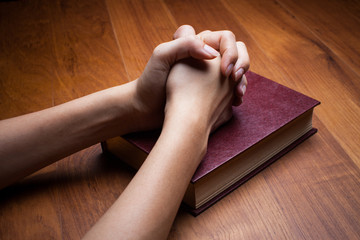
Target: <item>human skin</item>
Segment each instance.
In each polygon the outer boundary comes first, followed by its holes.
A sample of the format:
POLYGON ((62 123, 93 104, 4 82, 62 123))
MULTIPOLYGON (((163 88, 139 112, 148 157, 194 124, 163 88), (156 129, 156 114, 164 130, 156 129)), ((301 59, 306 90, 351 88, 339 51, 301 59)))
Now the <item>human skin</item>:
POLYGON ((127 133, 160 127, 163 121, 163 110, 165 103, 165 87, 167 76, 172 63, 182 58, 191 57, 210 59, 215 57, 204 50, 204 43, 200 39, 184 38, 162 44, 156 48, 141 77, 130 83, 100 91, 55 107, 13 118, 0 121, 0 165, 0 188, 4 187, 58 160, 75 152, 112 137, 122 135, 127 133))
POLYGON ((189 182, 197 167, 206 152, 208 139, 211 130, 225 122, 231 117, 231 104, 233 100, 233 90, 235 83, 222 75, 220 71, 220 57, 213 60, 201 61, 188 60, 177 63, 170 72, 166 87, 166 100, 164 124, 159 138, 151 152, 135 176, 116 202, 85 237, 89 239, 166 239, 189 182))
POLYGON ((161 136, 145 162, 129 185, 114 204, 85 237, 107 239, 121 238, 142 239, 166 238, 189 181, 206 150, 208 137, 211 131, 231 117, 230 105, 243 95, 242 87, 246 86, 246 79, 237 73, 240 68, 247 69, 249 64, 246 48, 227 33, 205 31, 203 36, 195 36, 190 27, 186 26, 178 29, 175 40, 160 45, 156 48, 143 73, 139 78, 129 83, 98 92, 49 109, 10 119, 0 121, 0 183, 2 188, 35 171, 77 151, 109 138, 131 132, 151 129, 163 125, 161 136), (178 61, 189 57, 199 59, 198 62, 178 61), (200 59, 214 59, 204 61, 200 59), (216 48, 220 53, 210 47, 216 48))

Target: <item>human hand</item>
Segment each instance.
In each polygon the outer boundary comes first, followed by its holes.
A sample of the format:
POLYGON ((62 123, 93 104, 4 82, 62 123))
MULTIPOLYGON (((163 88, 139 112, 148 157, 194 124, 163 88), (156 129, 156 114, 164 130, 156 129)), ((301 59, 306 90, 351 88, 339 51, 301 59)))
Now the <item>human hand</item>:
MULTIPOLYGON (((246 76, 244 74, 249 68, 249 56, 245 44, 242 42, 237 42, 233 33, 229 31, 217 31, 213 32, 208 30, 200 33, 196 35, 198 37, 204 41, 204 42, 220 52, 222 58, 220 67, 221 71, 224 76, 229 77, 236 83, 236 87, 234 89, 234 98, 233 105, 236 106, 240 105, 242 102, 242 98, 244 95, 246 90, 247 82, 246 76)), ((195 36, 195 30, 191 26, 187 25, 183 25, 176 31, 174 35, 174 39, 178 39, 184 37, 195 36)))
POLYGON ((196 35, 194 30, 191 26, 183 25, 175 32, 173 41, 164 43, 156 47, 141 77, 135 81, 136 85, 136 93, 134 99, 134 104, 141 114, 143 120, 140 124, 142 125, 141 130, 143 130, 160 127, 163 121, 164 115, 163 111, 165 104, 165 86, 168 75, 171 68, 174 63, 179 60, 190 57, 197 59, 212 59, 220 54, 213 48, 217 48, 222 56, 220 68, 223 75, 232 77, 236 84, 234 91, 233 105, 240 105, 245 92, 247 83, 246 78, 243 74, 249 67, 249 59, 245 45, 240 42, 235 42, 234 34, 228 31, 223 31, 215 32, 205 31, 196 35))
POLYGON ((165 87, 169 72, 174 63, 179 60, 190 57, 197 59, 212 59, 219 55, 219 53, 211 47, 207 45, 199 38, 195 36, 187 36, 172 41, 160 44, 155 48, 151 57, 147 64, 143 73, 140 78, 134 81, 136 85, 136 91, 134 100, 134 104, 138 111, 142 113, 144 121, 142 128, 142 130, 160 127, 163 121, 164 116, 165 96, 165 87))
POLYGON ((184 121, 188 121, 191 123, 200 124, 200 128, 209 133, 230 119, 232 115, 232 109, 231 107, 234 97, 233 93, 236 82, 230 80, 222 74, 220 68, 221 58, 220 56, 212 60, 204 60, 186 59, 179 62, 173 66, 168 78, 166 90, 165 124, 167 119, 176 118, 181 118, 180 124, 184 124, 184 121))

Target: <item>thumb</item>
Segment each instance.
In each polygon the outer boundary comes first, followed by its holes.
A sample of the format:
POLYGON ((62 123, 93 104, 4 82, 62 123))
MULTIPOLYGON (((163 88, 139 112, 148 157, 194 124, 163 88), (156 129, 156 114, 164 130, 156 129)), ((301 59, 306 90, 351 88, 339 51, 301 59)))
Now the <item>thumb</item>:
POLYGON ((152 57, 155 60, 166 65, 169 69, 175 62, 180 60, 186 58, 192 57, 198 59, 212 59, 220 55, 219 52, 210 46, 204 43, 201 39, 196 36, 185 36, 187 37, 182 37, 169 42, 162 43, 155 48, 152 57))
POLYGON ((176 31, 173 36, 173 39, 177 39, 183 37, 190 36, 194 36, 196 35, 195 31, 193 27, 189 25, 183 25, 179 27, 176 31))

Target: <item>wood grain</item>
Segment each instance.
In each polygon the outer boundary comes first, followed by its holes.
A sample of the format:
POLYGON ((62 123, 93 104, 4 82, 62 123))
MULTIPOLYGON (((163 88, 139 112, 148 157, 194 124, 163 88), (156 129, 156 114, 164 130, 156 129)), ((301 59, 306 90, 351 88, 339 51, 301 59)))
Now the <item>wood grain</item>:
MULTIPOLYGON (((276 238, 276 234, 281 233, 288 239, 297 238, 307 238, 312 237, 304 235, 301 231, 306 227, 311 229, 313 236, 322 236, 322 231, 326 232, 328 226, 323 226, 322 222, 326 222, 326 218, 320 219, 311 207, 306 208, 304 212, 294 209, 288 208, 287 210, 291 212, 289 217, 283 217, 286 213, 282 211, 283 206, 291 206, 291 199, 300 199, 304 204, 302 205, 313 204, 319 207, 323 206, 323 198, 313 198, 311 195, 300 198, 296 196, 303 196, 303 190, 297 187, 285 186, 279 189, 279 183, 290 181, 286 179, 276 183, 267 183, 270 187, 274 185, 277 188, 269 189, 264 189, 261 191, 270 191, 274 195, 285 196, 289 187, 292 191, 293 195, 289 195, 288 198, 283 198, 290 202, 281 203, 281 198, 277 199, 266 198, 265 201, 261 201, 261 209, 248 203, 241 204, 242 210, 247 208, 250 212, 246 214, 243 212, 236 217, 232 216, 232 222, 240 222, 242 223, 248 219, 246 216, 259 217, 257 223, 258 225, 260 220, 272 219, 270 217, 276 215, 277 223, 265 222, 255 228, 268 229, 267 234, 263 233, 259 235, 254 235, 254 229, 250 229, 250 232, 244 233, 242 227, 237 228, 232 225, 229 227, 217 224, 216 229, 223 229, 223 236, 218 238, 228 238, 228 234, 232 233, 232 238, 238 239, 243 237, 253 239, 262 238, 266 239, 271 238, 276 238), (313 226, 320 226, 318 233, 313 226), (285 224, 292 220, 294 224, 285 224), (314 199, 320 200, 317 203, 314 199), (265 214, 266 218, 261 217, 265 214), (254 212, 259 213, 254 215, 254 212), (265 210, 263 206, 266 206, 265 210)), ((212 25, 214 29, 226 28, 241 30, 243 31, 234 31, 237 36, 241 36, 241 40, 245 41, 249 48, 252 64, 251 68, 256 67, 259 62, 263 62, 260 66, 266 66, 267 69, 276 69, 273 75, 277 81, 311 95, 316 96, 318 93, 314 95, 305 88, 298 84, 295 80, 302 81, 299 77, 295 78, 287 72, 283 70, 283 63, 278 59, 273 60, 271 55, 258 51, 265 47, 259 43, 260 40, 266 43, 267 39, 258 35, 254 38, 250 38, 252 33, 251 29, 257 27, 252 25, 244 30, 238 27, 238 23, 244 23, 241 21, 233 21, 232 16, 236 19, 239 15, 243 14, 244 18, 248 18, 250 14, 244 15, 252 8, 246 7, 240 3, 230 3, 224 7, 221 3, 214 1, 210 4, 206 4, 205 1, 198 1, 194 2, 188 1, 185 3, 182 1, 168 1, 166 2, 175 18, 182 24, 187 22, 196 26, 202 30, 206 29, 206 26, 212 25), (206 24, 201 25, 197 20, 198 13, 202 18, 207 19, 206 24), (241 12, 235 7, 236 4, 245 9, 241 12), (191 9, 202 9, 190 15, 191 9), (248 41, 253 42, 255 46, 249 47, 248 41), (257 51, 252 53, 253 50, 257 51)), ((345 165, 350 175, 353 174, 352 168, 356 166, 342 149, 338 146, 331 146, 330 149, 340 149, 336 153, 345 165)), ((316 177, 316 173, 326 166, 319 164, 318 158, 304 156, 304 159, 310 159, 307 166, 318 166, 310 176, 316 177)), ((333 155, 324 155, 319 158, 325 161, 336 166, 340 163, 333 155), (329 162, 329 159, 334 160, 329 162)), ((356 219, 352 218, 349 222, 352 223, 352 231, 351 236, 357 236, 356 232, 358 228, 356 224, 356 219)), ((328 185, 324 185, 325 192, 334 190, 333 184, 337 185, 335 180, 328 185)), ((260 21, 254 17, 263 16, 269 16, 266 14, 257 14, 246 20, 249 22, 260 21)), ((274 16, 279 16, 282 9, 275 8, 270 10, 274 16)), ((241 190, 244 188, 242 187, 232 194, 237 195, 234 198, 242 199, 241 190)), ((332 223, 331 229, 337 234, 342 235, 341 231, 336 230, 337 223, 332 223)), ((234 212, 238 209, 238 205, 234 206, 227 206, 229 213, 234 212)), ((291 174, 301 179, 302 176, 298 173, 296 167, 291 174)), ((336 193, 343 194, 342 185, 338 185, 336 193)), ((341 216, 344 209, 332 212, 332 214, 341 216)), ((253 1, 255 6, 262 6, 258 9, 267 9, 269 8, 253 1)), ((205 216, 210 218, 217 219, 215 216, 225 216, 221 213, 214 213, 213 217, 205 216)), ((353 186, 359 187, 355 176, 352 180, 353 186)), ((358 199, 359 195, 352 190, 352 198, 358 199)), ((196 226, 200 222, 190 220, 186 218, 184 221, 192 222, 196 226)), ((277 41, 284 41, 291 36, 287 36, 277 41)), ((314 125, 320 127, 319 118, 314 125)), ((196 236, 190 235, 185 238, 193 239, 196 236)), ((321 69, 327 71, 327 66, 321 66, 321 69)), ((341 222, 346 222, 346 217, 338 221, 341 222)), ((314 154, 316 146, 311 150, 311 154, 314 154)), ((311 190, 312 182, 306 187, 311 190)), ((282 21, 278 19, 278 22, 287 22, 288 18, 282 21)), ((306 175, 309 183, 313 180, 310 178, 306 175)), ((322 173, 324 177, 331 172, 322 173)), ((210 210, 216 211, 218 207, 214 207, 210 210)), ((285 52, 285 50, 279 50, 279 54, 285 52)), ((333 210, 336 204, 329 207, 333 210)), ((347 211, 352 212, 352 208, 348 208, 347 211)), ((276 21, 272 19, 271 23, 274 24, 276 21)), ((340 201, 347 201, 343 197, 340 201)), ((222 206, 219 211, 224 211, 222 206)), ((331 139, 330 133, 327 139, 331 139)), ((283 26, 279 24, 280 30, 283 26)), ((268 21, 263 17, 264 22, 268 21)), ((312 52, 311 47, 308 52, 312 52)), ((317 147, 322 147, 320 143, 317 147)), ((281 172, 278 176, 283 176, 281 172)), ((262 199, 265 195, 260 195, 262 199)), ((271 46, 276 49, 277 46, 271 46)), ((294 48, 298 47, 295 44, 294 48)), ((271 50, 269 45, 269 52, 271 50)), ((291 57, 289 52, 289 59, 291 57)), ((316 73, 315 69, 312 70, 316 73)))
MULTIPOLYGON (((12 117, 56 105, 102 89, 133 80, 140 76, 155 46, 162 42, 171 40, 173 32, 182 24, 192 24, 197 31, 229 29, 233 31, 238 39, 246 43, 251 59, 251 70, 320 100, 322 104, 315 109, 314 126, 320 129, 318 133, 196 218, 180 209, 168 239, 360 239, 360 124, 360 117, 359 14, 360 6, 359 1, 301 1, 283 0, 269 1, 261 0, 245 1, 223 0, 200 1, 181 0, 153 0, 147 1, 107 0, 47 1, 0 1, 0 119, 12 117)), ((103 156, 99 144, 68 157, 28 177, 19 183, 0 191, 0 239, 80 239, 118 197, 134 175, 134 171, 123 164, 103 156)))
POLYGON ((275 68, 268 68, 267 65, 270 61, 254 40, 243 26, 237 22, 236 18, 226 9, 220 1, 212 1, 210 5, 205 1, 192 1, 188 0, 182 1, 169 1, 165 1, 166 5, 170 12, 174 16, 177 26, 185 24, 189 24, 193 26, 197 32, 208 30, 217 31, 231 29, 239 41, 243 41, 246 45, 251 59, 251 70, 260 74, 272 78, 281 79, 286 83, 286 78, 277 72, 275 68), (199 21, 199 19, 204 19, 204 21, 199 21), (197 8, 197 11, 192 10, 197 8))
POLYGON ((290 86, 311 96, 316 96, 323 104, 317 111, 321 119, 338 140, 342 139, 342 143, 343 147, 356 163, 360 166, 360 157, 358 149, 360 145, 360 138, 357 133, 360 129, 358 122, 360 122, 360 97, 359 76, 338 56, 320 40, 313 36, 311 32, 300 23, 289 12, 276 2, 264 1, 241 2, 237 1, 226 1, 227 8, 235 14, 237 19, 248 29, 253 37, 272 61, 280 65, 280 71, 285 72, 294 83, 290 86), (248 17, 244 17, 245 11, 251 11, 255 14, 248 17), (254 18, 259 15, 267 17, 259 18, 254 18), (285 65, 291 65, 292 67, 284 68, 285 65))
MULTIPOLYGON (((53 84, 52 79, 54 75, 55 63, 51 61, 54 57, 51 32, 52 28, 47 7, 41 1, 0 2, 0 86, 0 119, 12 117, 53 106, 53 84)), ((22 183, 8 188, 1 191, 0 200, 0 239, 38 239, 45 235, 49 238, 57 239, 61 237, 61 227, 58 216, 52 188, 46 184, 33 185, 37 180, 46 179, 50 182, 55 180, 56 168, 53 164, 30 177, 22 183)))
MULTIPOLYGON (((49 5, 49 11, 52 17, 51 21, 54 25, 53 31, 56 56, 55 60, 57 64, 56 73, 54 80, 54 104, 59 104, 96 91, 128 82, 128 78, 114 34, 105 2, 101 1, 61 1, 49 5)), ((130 180, 132 176, 131 171, 124 172, 121 168, 116 171, 102 171, 108 163, 101 156, 100 146, 96 145, 62 160, 56 164, 58 185, 54 186, 55 192, 57 209, 61 226, 62 238, 68 239, 81 238, 112 204, 130 180), (107 197, 100 201, 103 196, 107 197)))
MULTIPOLYGON (((30 112, 53 106, 102 89, 120 84, 128 81, 109 19, 105 3, 101 1, 34 1, 26 3, 18 2, 0 3, 4 13, 1 28, 7 38, 7 45, 3 44, 5 51, 10 53, 2 61, 7 65, 1 65, 4 72, 1 76, 1 83, 10 85, 1 89, 16 96, 15 100, 21 101, 28 100, 32 105, 26 110, 30 112), (15 68, 20 63, 28 71, 20 71, 15 68), (21 18, 13 19, 21 9, 21 18), (23 92, 22 88, 26 83, 29 87, 23 92), (27 79, 33 80, 29 85, 27 79), (39 94, 39 90, 43 90, 43 94, 39 94), (19 48, 22 43, 25 47, 19 48), (13 21, 12 25, 6 24, 13 21), (15 80, 11 79, 14 74, 15 80), (28 94, 30 99, 25 98, 28 94)), ((99 193, 96 189, 97 182, 101 182, 98 175, 94 174, 104 161, 100 156, 100 147, 96 146, 73 155, 48 167, 30 177, 14 187, 4 191, 2 195, 0 233, 1 239, 32 239, 50 238, 57 239, 61 238, 72 239, 82 237, 111 204, 119 193, 114 195, 114 189, 121 191, 132 176, 128 170, 119 176, 128 179, 110 188, 100 188, 99 193), (104 205, 95 200, 100 196, 108 196, 109 201, 101 201, 104 205), (73 171, 83 167, 85 163, 84 175, 73 171), (22 226, 25 231, 14 231, 22 226), (11 199, 19 199, 24 205, 11 199), (76 221, 82 218, 87 221, 76 221), (87 211, 90 207, 94 211, 87 211), (14 217, 19 216, 21 221, 14 217), (22 218, 23 214, 28 217, 22 218)), ((1 98, 14 103, 9 107, 22 107, 22 102, 18 103, 5 95, 1 94, 1 98)), ((1 112, 4 119, 13 112, 4 107, 1 112)), ((117 173, 112 172, 116 175, 109 174, 114 181, 118 180, 117 173)), ((13 116, 26 113, 18 110, 13 116)))
POLYGON ((106 4, 102 1, 64 1, 56 3, 50 4, 49 11, 52 17, 51 21, 53 24, 54 52, 56 53, 56 75, 54 79, 54 101, 56 105, 91 93, 97 91, 124 83, 128 81, 125 68, 118 48, 107 11, 106 4))
POLYGON ((52 106, 52 80, 54 65, 49 61, 53 56, 51 41, 51 27, 48 14, 45 8, 37 0, 31 3, 27 2, 0 2, 0 69, 0 97, 1 119, 13 117, 52 106), (17 16, 15 20, 13 16, 17 16))
POLYGON ((341 59, 354 71, 360 76, 360 70, 359 66, 360 58, 360 1, 354 1, 340 2, 335 0, 329 1, 304 1, 300 2, 288 0, 280 0, 278 3, 288 10, 304 27, 309 29, 315 38, 317 38, 322 42, 341 59), (318 9, 316 14, 308 9, 318 9))
POLYGON ((119 1, 111 0, 106 0, 114 31, 117 37, 118 43, 128 75, 130 81, 139 77, 152 53, 153 49, 159 44, 171 40, 176 28, 174 21, 167 11, 161 1, 129 1, 123 0, 119 1))

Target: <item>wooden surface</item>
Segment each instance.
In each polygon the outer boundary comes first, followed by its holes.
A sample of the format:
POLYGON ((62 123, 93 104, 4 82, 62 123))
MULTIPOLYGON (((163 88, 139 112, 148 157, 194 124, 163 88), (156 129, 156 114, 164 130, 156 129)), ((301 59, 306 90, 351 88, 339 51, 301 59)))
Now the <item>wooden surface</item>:
MULTIPOLYGON (((177 27, 185 23, 193 25, 197 31, 230 29, 247 45, 251 60, 251 70, 317 99, 323 103, 315 109, 314 126, 320 129, 318 133, 196 218, 180 209, 168 239, 360 239, 360 5, 360 1, 322 1, 268 0, 242 1, 233 0, 213 1, 169 0, 157 1, 102 0, 30 1, 0 1, 0 120, 60 104, 98 90, 124 83, 139 77, 154 47, 164 41, 170 40, 177 27)), ((18 183, 0 191, 0 239, 79 239, 94 224, 122 192, 135 172, 126 166, 103 156, 99 145, 95 145, 47 167, 18 183)))

